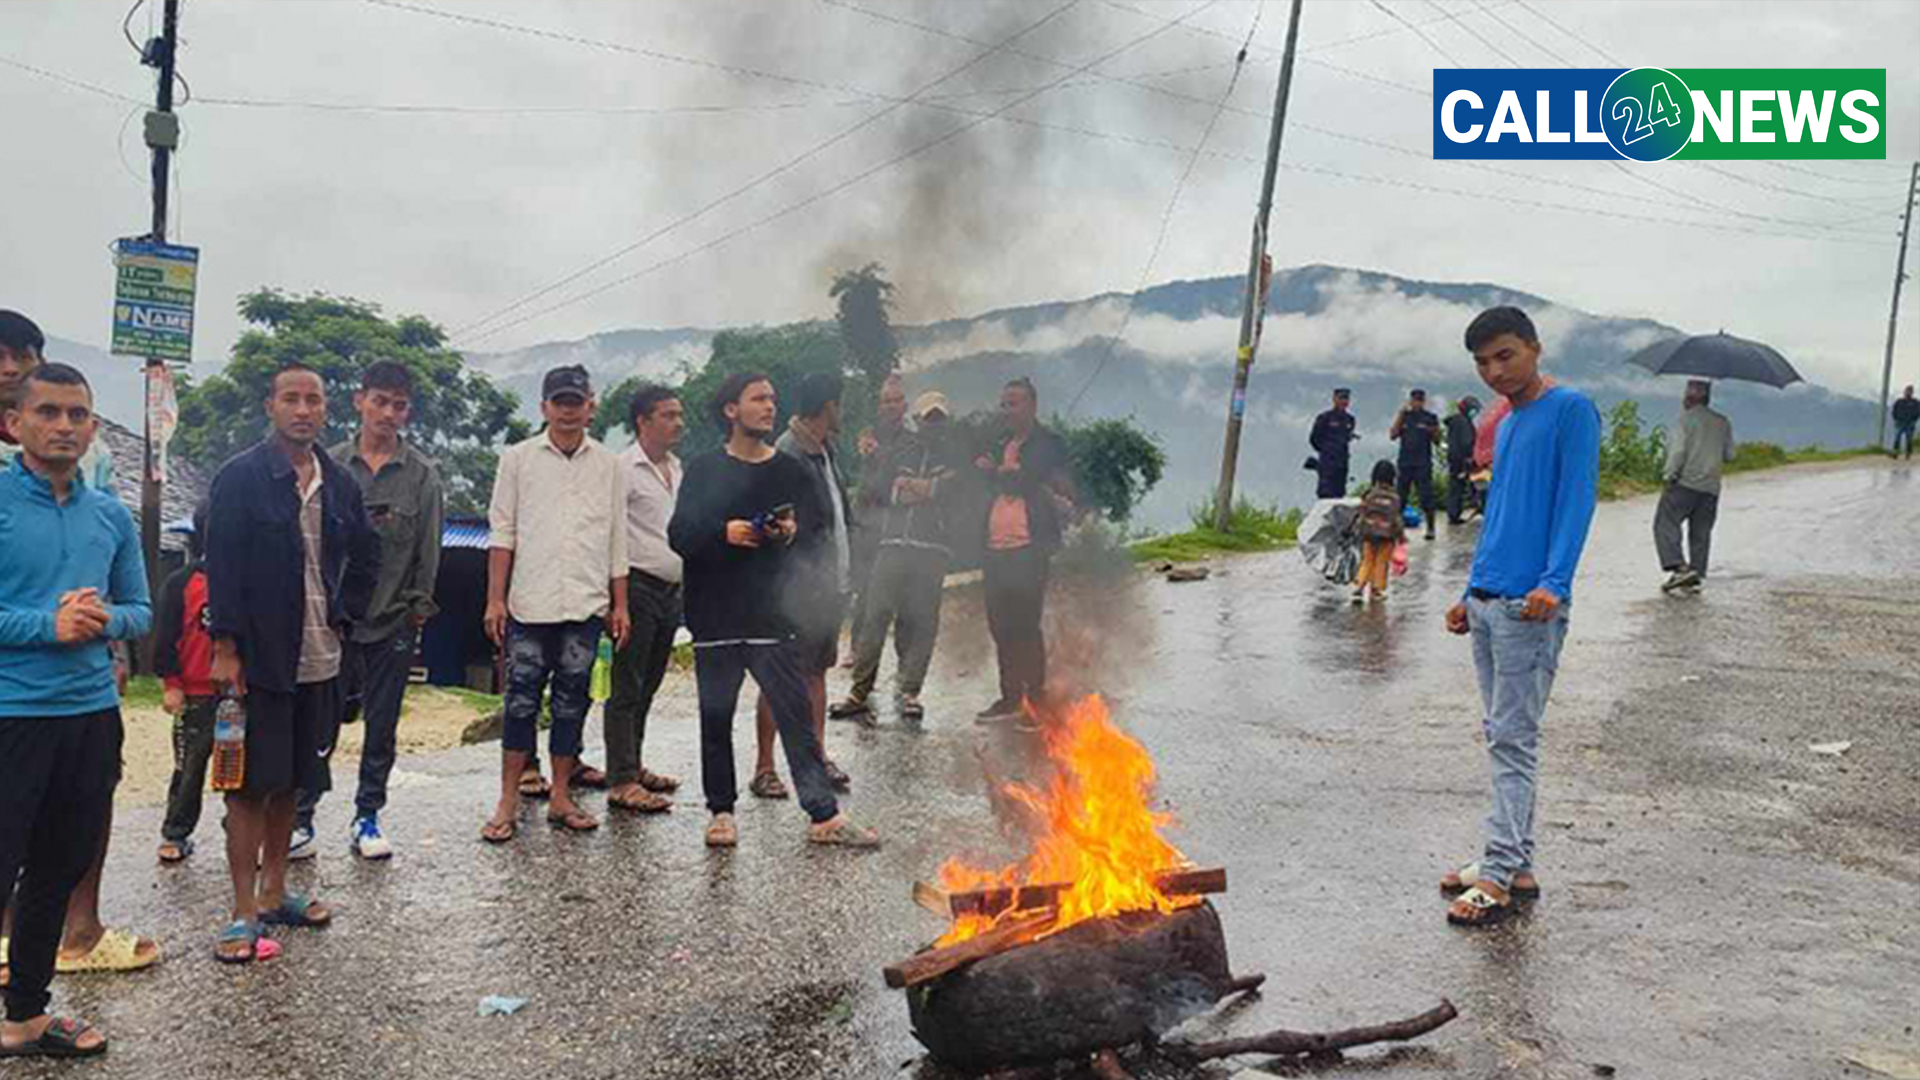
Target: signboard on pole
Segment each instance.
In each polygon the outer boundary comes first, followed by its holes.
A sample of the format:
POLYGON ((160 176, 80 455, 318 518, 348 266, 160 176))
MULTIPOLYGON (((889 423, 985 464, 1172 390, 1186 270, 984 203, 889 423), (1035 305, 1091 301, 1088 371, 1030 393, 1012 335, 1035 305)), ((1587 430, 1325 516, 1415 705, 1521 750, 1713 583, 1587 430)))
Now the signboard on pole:
POLYGON ((121 239, 115 245, 116 288, 110 353, 117 355, 132 355, 183 363, 191 360, 194 297, 199 249, 136 239, 121 239))

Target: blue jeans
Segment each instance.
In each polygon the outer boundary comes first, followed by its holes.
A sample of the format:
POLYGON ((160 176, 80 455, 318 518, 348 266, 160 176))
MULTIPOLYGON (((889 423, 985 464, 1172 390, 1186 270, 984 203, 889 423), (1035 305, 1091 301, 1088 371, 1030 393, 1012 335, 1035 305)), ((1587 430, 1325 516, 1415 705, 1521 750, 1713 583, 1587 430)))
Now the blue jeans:
POLYGON ((1518 873, 1532 870, 1540 724, 1548 701, 1568 627, 1568 604, 1563 604, 1553 619, 1543 622, 1521 620, 1522 599, 1468 599, 1467 603, 1475 666, 1484 707, 1483 726, 1492 772, 1492 808, 1485 822, 1486 838, 1479 874, 1506 889, 1518 873))
POLYGON ((547 705, 550 713, 549 750, 552 757, 577 758, 581 751, 584 723, 590 704, 591 675, 604 622, 597 617, 575 622, 524 624, 510 619, 507 636, 507 688, 503 710, 503 750, 532 753, 536 750, 537 730, 543 695, 552 683, 547 705))

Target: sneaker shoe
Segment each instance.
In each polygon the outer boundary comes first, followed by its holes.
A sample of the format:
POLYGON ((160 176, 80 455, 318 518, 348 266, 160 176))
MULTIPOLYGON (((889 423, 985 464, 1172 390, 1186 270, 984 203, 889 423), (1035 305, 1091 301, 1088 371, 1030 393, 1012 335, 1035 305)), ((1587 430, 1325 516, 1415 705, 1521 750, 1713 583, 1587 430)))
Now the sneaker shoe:
POLYGON ((976 722, 983 725, 999 724, 1013 720, 1022 715, 1023 711, 1018 704, 1001 698, 976 714, 976 722))
POLYGON ((1662 591, 1670 593, 1679 590, 1698 587, 1702 580, 1700 575, 1691 569, 1684 567, 1674 571, 1662 586, 1662 591))
POLYGON ((390 859, 393 853, 391 844, 384 836, 376 816, 369 815, 356 818, 352 828, 351 851, 363 859, 374 861, 390 859))
POLYGON ((291 834, 288 856, 289 860, 300 861, 312 859, 317 855, 317 849, 315 831, 310 827, 296 827, 291 834))

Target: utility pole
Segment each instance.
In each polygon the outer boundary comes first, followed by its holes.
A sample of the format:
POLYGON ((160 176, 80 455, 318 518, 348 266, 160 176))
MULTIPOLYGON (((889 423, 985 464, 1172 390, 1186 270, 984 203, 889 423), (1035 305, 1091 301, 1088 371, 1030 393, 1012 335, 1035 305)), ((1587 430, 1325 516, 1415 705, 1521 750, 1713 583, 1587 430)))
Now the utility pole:
POLYGON ((1253 228, 1248 275, 1219 482, 1215 498, 1215 529, 1227 531, 1231 518, 1238 455, 1248 385, 1266 302, 1265 293, 1269 286, 1265 269, 1269 223, 1301 15, 1302 0, 1292 0, 1285 49, 1277 85, 1261 195, 1253 228))
POLYGON ((1910 171, 1910 183, 1903 216, 1903 225, 1895 271, 1885 353, 1876 442, 1876 447, 1886 449, 1886 428, 1888 417, 1898 315, 1903 280, 1908 276, 1905 271, 1907 251, 1915 201, 1916 188, 1920 186, 1920 161, 1916 161, 1910 171))
MULTIPOLYGON (((171 154, 178 141, 178 122, 173 112, 179 0, 164 0, 162 35, 148 43, 141 63, 158 68, 155 110, 146 117, 146 140, 151 150, 152 225, 150 238, 157 243, 166 242, 171 154)), ((158 452, 151 402, 157 380, 165 375, 163 358, 147 357, 144 367, 148 406, 144 408, 144 442, 141 509, 142 549, 149 582, 157 588, 159 565, 162 504, 160 482, 156 468, 158 452)))

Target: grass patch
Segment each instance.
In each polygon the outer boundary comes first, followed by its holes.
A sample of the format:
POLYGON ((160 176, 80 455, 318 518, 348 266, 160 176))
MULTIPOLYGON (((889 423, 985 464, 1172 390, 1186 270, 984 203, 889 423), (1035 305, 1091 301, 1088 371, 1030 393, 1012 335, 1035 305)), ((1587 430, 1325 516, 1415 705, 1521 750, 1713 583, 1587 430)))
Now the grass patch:
POLYGON ((1833 462, 1879 455, 1884 452, 1877 447, 1861 447, 1837 450, 1829 450, 1819 447, 1806 447, 1796 450, 1788 450, 1772 443, 1755 442, 1738 444, 1733 461, 1725 465, 1724 472, 1731 473, 1754 471, 1801 464, 1833 462))
POLYGON ((502 708, 503 698, 499 695, 490 694, 458 686, 433 686, 434 691, 457 700, 481 715, 488 715, 502 708))
POLYGON ((1211 502, 1195 509, 1191 515, 1192 528, 1183 532, 1151 538, 1129 544, 1129 553, 1136 562, 1183 562, 1200 560, 1215 554, 1244 553, 1274 550, 1292 545, 1296 540, 1302 513, 1296 509, 1282 510, 1275 506, 1260 506, 1241 499, 1235 504, 1226 532, 1214 528, 1211 502))
POLYGON ((122 697, 122 707, 128 709, 159 710, 163 704, 164 688, 160 677, 149 675, 136 675, 129 679, 126 691, 122 697))

